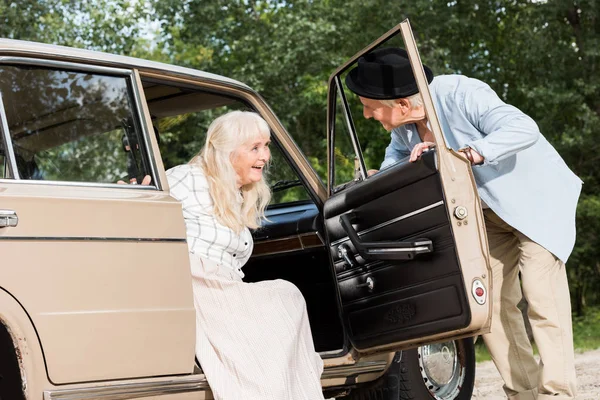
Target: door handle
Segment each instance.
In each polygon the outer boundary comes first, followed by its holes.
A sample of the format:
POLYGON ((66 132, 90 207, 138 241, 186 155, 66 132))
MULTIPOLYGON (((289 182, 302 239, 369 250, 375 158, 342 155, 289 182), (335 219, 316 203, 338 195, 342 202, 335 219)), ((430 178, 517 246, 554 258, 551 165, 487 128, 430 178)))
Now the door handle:
POLYGON ((395 242, 391 241, 371 242, 362 242, 356 231, 351 223, 356 220, 356 216, 352 213, 340 215, 340 223, 359 254, 366 259, 391 260, 410 260, 420 254, 430 253, 434 250, 431 239, 422 238, 407 242, 395 242))
POLYGON ((11 210, 0 210, 0 228, 9 227, 16 227, 18 224, 18 217, 15 211, 11 210))
POLYGON ((356 260, 351 252, 351 251, 348 245, 344 244, 343 244, 338 247, 338 254, 339 258, 343 259, 346 265, 349 269, 353 268, 358 265, 356 260))

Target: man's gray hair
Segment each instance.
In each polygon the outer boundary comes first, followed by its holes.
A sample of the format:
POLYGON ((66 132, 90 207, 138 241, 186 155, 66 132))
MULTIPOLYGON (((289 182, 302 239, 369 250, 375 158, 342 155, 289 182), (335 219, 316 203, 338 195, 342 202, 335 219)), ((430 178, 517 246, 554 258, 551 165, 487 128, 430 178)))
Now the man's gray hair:
MULTIPOLYGON (((410 96, 406 98, 410 103, 413 108, 421 107, 423 105, 423 101, 422 97, 419 92, 415 94, 410 96)), ((386 106, 394 108, 396 104, 396 99, 392 99, 390 100, 379 100, 380 103, 386 106)))

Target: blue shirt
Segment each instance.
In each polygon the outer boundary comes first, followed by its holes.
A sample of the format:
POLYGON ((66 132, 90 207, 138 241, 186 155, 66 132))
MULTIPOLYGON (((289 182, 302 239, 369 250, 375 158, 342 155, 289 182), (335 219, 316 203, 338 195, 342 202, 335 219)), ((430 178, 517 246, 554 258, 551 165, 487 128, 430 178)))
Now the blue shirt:
MULTIPOLYGON (((469 145, 485 158, 484 164, 472 167, 480 198, 504 221, 551 252, 565 263, 574 247, 576 233, 575 226, 575 217, 577 202, 581 191, 582 181, 571 171, 557 152, 540 132, 536 123, 528 116, 515 107, 503 102, 487 84, 478 80, 459 75, 436 76, 429 87, 447 145, 456 150, 469 145)), ((414 146, 421 142, 416 126, 412 123, 393 129, 381 168, 385 168, 407 157, 414 146)))

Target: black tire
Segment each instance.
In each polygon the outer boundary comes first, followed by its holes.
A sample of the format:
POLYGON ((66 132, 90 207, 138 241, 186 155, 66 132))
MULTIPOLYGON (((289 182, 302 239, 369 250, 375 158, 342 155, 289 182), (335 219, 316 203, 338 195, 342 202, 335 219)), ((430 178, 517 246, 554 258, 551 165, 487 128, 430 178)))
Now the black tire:
POLYGON ((455 349, 456 374, 452 374, 453 379, 446 385, 436 385, 432 380, 427 378, 428 374, 422 363, 426 352, 432 347, 422 347, 397 353, 390 367, 382 377, 375 381, 360 386, 352 391, 349 396, 344 397, 343 400, 470 400, 473 390, 476 366, 474 345, 472 337, 442 344, 455 349))
POLYGON ((20 371, 17 359, 17 355, 15 349, 12 339, 5 326, 0 322, 0 400, 25 400, 22 387, 20 371))

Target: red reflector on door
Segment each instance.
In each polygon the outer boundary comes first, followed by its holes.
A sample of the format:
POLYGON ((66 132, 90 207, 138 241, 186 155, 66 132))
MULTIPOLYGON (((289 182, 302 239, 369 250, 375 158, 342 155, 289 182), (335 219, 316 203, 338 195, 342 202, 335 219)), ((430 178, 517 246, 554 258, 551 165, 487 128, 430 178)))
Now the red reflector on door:
POLYGON ((476 279, 473 281, 472 288, 472 294, 476 302, 481 305, 485 304, 487 295, 486 290, 483 284, 480 279, 476 279))

